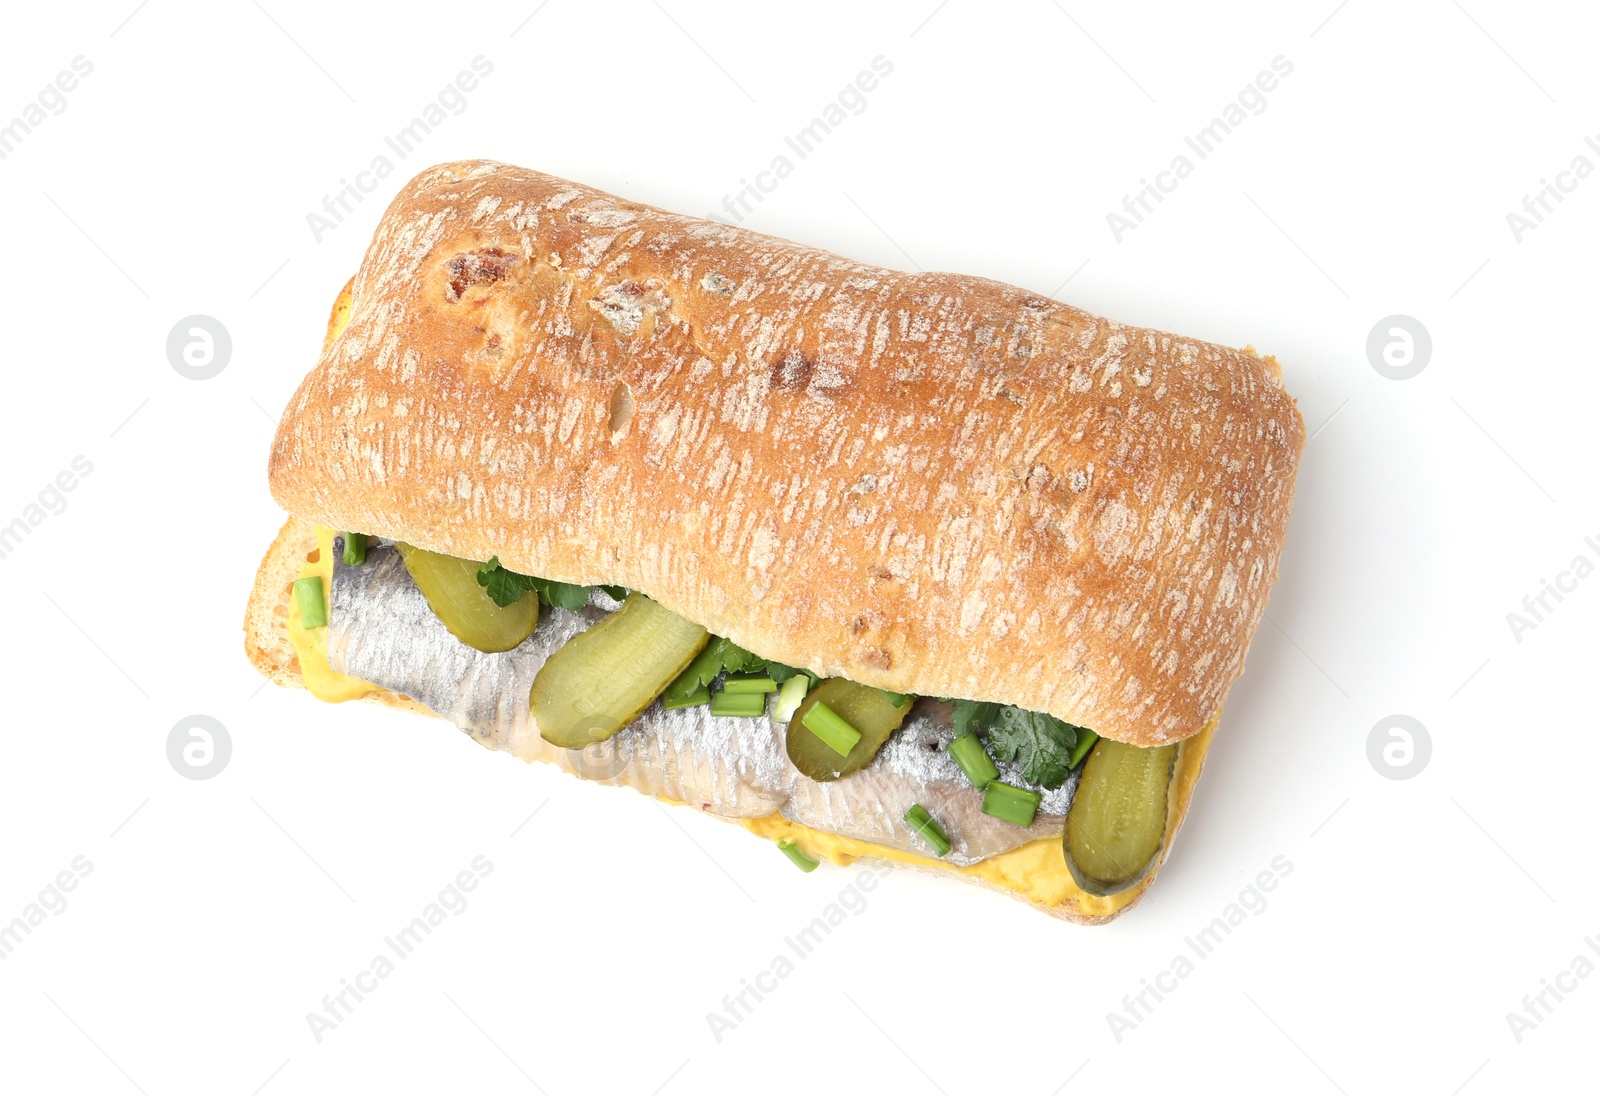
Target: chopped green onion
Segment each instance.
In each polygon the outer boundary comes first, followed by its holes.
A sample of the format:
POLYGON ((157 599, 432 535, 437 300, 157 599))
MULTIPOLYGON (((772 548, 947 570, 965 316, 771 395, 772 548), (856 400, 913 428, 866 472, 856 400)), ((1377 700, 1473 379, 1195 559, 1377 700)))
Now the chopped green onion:
POLYGON ((779 722, 789 722, 802 702, 810 687, 810 679, 805 673, 799 673, 785 681, 780 688, 773 714, 773 719, 779 722))
POLYGON ((987 786, 982 807, 983 813, 1025 827, 1031 825, 1041 799, 1040 793, 1011 785, 994 779, 987 786))
POLYGON ((711 714, 718 716, 732 716, 751 717, 764 715, 766 706, 766 697, 764 693, 731 693, 725 690, 720 690, 711 696, 711 714))
POLYGON ((804 726, 810 730, 830 748, 841 756, 847 756, 861 738, 861 733, 819 699, 807 712, 802 721, 804 726))
POLYGON ((364 534, 349 532, 342 533, 343 541, 343 547, 342 560, 344 564, 352 566, 364 565, 368 544, 368 537, 364 534))
POLYGON ((792 840, 777 841, 777 847, 801 870, 808 873, 816 869, 820 862, 805 855, 792 840))
POLYGON ((942 857, 949 853, 952 846, 947 835, 926 809, 919 804, 915 804, 904 814, 904 820, 911 829, 924 839, 938 856, 942 857))
POLYGON ((970 731, 951 740, 946 746, 946 750, 967 776, 975 788, 983 789, 998 776, 998 771, 986 748, 974 733, 970 731))
POLYGON ((328 622, 325 598, 321 576, 311 576, 296 580, 293 585, 296 603, 298 608, 302 626, 307 628, 324 627, 328 622))
POLYGON ((1089 729, 1079 727, 1077 731, 1077 742, 1069 754, 1067 766, 1069 770, 1077 768, 1083 761, 1099 738, 1098 734, 1089 729))
POLYGON ((911 694, 902 694, 883 689, 880 689, 880 691, 890 702, 897 709, 902 707, 912 699, 911 694))
POLYGON ((711 702, 712 697, 709 689, 703 686, 692 692, 685 694, 673 695, 670 691, 662 696, 663 708, 667 710, 705 705, 711 702))
POLYGON ((740 674, 729 674, 725 679, 722 688, 725 692, 736 694, 763 694, 778 691, 778 684, 767 674, 742 673, 740 674))

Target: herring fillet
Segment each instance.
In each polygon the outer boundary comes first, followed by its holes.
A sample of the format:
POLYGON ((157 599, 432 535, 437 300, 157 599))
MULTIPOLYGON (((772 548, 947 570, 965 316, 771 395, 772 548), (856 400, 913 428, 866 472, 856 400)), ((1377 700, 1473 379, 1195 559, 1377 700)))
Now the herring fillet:
MULTIPOLYGON (((529 760, 549 761, 582 778, 633 788, 651 796, 675 800, 726 818, 755 818, 774 813, 818 830, 928 856, 929 848, 902 820, 907 809, 920 802, 948 833, 953 848, 944 860, 962 867, 1037 839, 1059 836, 1079 777, 1074 771, 1062 787, 1045 792, 1033 825, 1025 829, 981 813, 982 793, 973 787, 943 747, 954 735, 949 704, 920 697, 910 717, 866 769, 835 782, 815 782, 791 764, 784 745, 785 726, 765 717, 713 717, 707 705, 667 711, 658 702, 612 739, 575 752, 542 740, 529 713, 528 695, 539 668, 563 644, 620 605, 598 589, 582 611, 546 608, 533 634, 513 651, 481 653, 450 635, 413 582, 395 548, 374 543, 360 567, 343 564, 341 539, 337 539, 326 647, 331 668, 413 698, 489 747, 529 760)), ((1016 765, 1001 763, 1000 780, 1027 787, 1016 765)))

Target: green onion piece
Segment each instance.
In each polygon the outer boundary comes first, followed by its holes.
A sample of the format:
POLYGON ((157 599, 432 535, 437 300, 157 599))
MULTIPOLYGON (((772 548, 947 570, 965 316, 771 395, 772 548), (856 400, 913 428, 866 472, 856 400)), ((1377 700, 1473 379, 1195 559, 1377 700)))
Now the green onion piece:
POLYGON ((1075 769, 1082 763, 1100 736, 1091 730, 1079 727, 1077 731, 1077 741, 1068 758, 1068 769, 1075 769))
POLYGON ((983 744, 974 733, 968 732, 956 737, 947 744, 946 750, 967 776, 975 788, 984 789, 998 776, 998 770, 983 744))
POLYGON ((791 720, 810 688, 810 679, 805 673, 799 673, 785 681, 780 688, 773 714, 773 720, 786 723, 791 720))
POLYGON ((792 840, 777 841, 777 847, 801 870, 808 873, 816 869, 820 862, 803 854, 792 840))
POLYGON ((328 622, 326 606, 322 580, 320 576, 311 576, 296 580, 293 585, 294 594, 300 617, 302 626, 307 628, 324 627, 328 622))
POLYGON ((802 720, 804 726, 810 730, 830 748, 841 756, 847 756, 861 738, 861 733, 826 705, 819 701, 810 708, 802 720))
POLYGON ((766 697, 764 693, 730 693, 725 690, 720 690, 711 696, 711 714, 718 716, 732 716, 751 717, 764 715, 766 706, 766 697))
POLYGON ((926 809, 919 804, 915 804, 904 814, 904 820, 911 829, 924 839, 940 858, 950 852, 952 845, 947 835, 926 809))
POLYGON ((365 534, 346 532, 342 534, 344 544, 342 558, 344 564, 352 566, 362 565, 365 561, 368 543, 368 538, 365 534))
POLYGON ((883 689, 878 690, 887 698, 894 707, 898 709, 906 705, 912 698, 912 694, 902 694, 883 689))
POLYGON ((763 694, 778 691, 779 686, 770 676, 763 674, 743 673, 741 674, 729 674, 724 681, 722 688, 725 692, 736 694, 763 694))
POLYGON ((1041 800, 1039 793, 1011 785, 994 779, 987 786, 982 807, 983 813, 1025 827, 1030 826, 1041 800))
POLYGON ((704 686, 690 693, 675 696, 670 693, 664 695, 662 699, 663 708, 667 710, 705 705, 711 702, 712 697, 709 689, 704 686))

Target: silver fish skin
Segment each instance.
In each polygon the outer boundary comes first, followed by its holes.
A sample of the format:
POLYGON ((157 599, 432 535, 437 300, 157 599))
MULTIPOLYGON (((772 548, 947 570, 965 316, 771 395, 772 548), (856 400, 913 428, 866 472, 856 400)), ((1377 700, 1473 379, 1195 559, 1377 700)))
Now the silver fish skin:
MULTIPOLYGON (((577 752, 556 747, 540 738, 527 705, 533 679, 550 654, 621 604, 597 589, 584 610, 544 609, 533 635, 512 651, 489 655, 469 647, 448 632, 412 580, 395 548, 370 544, 364 565, 345 565, 337 540, 327 643, 331 668, 417 700, 485 745, 522 758, 553 763, 582 778, 632 788, 654 797, 673 799, 726 818, 758 818, 774 813, 822 831, 928 856, 928 846, 902 819, 914 802, 928 810, 950 837, 952 850, 943 860, 963 867, 1037 839, 1059 836, 1077 784, 1076 771, 1061 788, 1045 791, 1034 824, 1026 829, 981 813, 982 793, 974 788, 943 747, 954 735, 950 705, 925 697, 865 770, 825 784, 801 775, 786 755, 785 725, 765 717, 716 717, 704 706, 666 711, 658 702, 612 739, 577 752)), ((1029 788, 1014 764, 999 764, 1000 780, 1029 788)))
POLYGON ((950 705, 931 698, 919 698, 905 725, 893 734, 867 768, 836 781, 817 782, 796 771, 781 813, 786 818, 822 830, 926 855, 928 847, 903 821, 904 814, 913 804, 920 804, 941 824, 953 847, 943 859, 962 867, 1040 838, 1059 837, 1080 775, 1074 770, 1060 788, 1045 791, 1027 783, 1015 763, 997 763, 1000 781, 1041 792, 1041 803, 1032 825, 1025 829, 982 813, 983 797, 943 747, 956 736, 950 705))

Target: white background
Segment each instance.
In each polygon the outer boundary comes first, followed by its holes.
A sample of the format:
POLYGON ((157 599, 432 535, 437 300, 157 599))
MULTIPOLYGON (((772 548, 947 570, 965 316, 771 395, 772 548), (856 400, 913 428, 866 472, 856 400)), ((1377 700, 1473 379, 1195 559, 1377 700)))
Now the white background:
POLYGON ((20 110, 79 54, 94 72, 0 164, 4 378, 0 524, 15 518, 79 454, 94 470, 0 567, 6 703, 0 785, 0 923, 18 914, 78 855, 93 863, 69 899, 0 964, 0 1089, 119 1093, 890 1091, 1158 1091, 1487 1093, 1591 1087, 1600 977, 1588 978, 1518 1043, 1506 1018, 1600 936, 1592 815, 1599 578, 1588 578, 1518 643, 1505 618, 1596 540, 1594 311, 1600 178, 1589 178, 1519 243, 1505 217, 1599 136, 1594 16, 1576 5, 1436 2, 1185 5, 733 3, 537 0, 351 8, 298 0, 15 6, 0 42, 0 121, 20 110), (801 872, 740 829, 485 752, 445 724, 262 685, 241 652, 240 620, 257 561, 280 523, 263 475, 275 416, 316 355, 329 307, 394 190, 427 163, 473 156, 516 162, 692 214, 715 210, 880 53, 894 72, 744 223, 874 263, 990 275, 1119 319, 1277 354, 1311 436, 1281 575, 1173 859, 1143 906, 1109 928, 1079 929, 957 882, 897 874, 720 1043, 706 1021, 861 871, 801 872), (1254 115, 1119 244, 1105 217, 1280 54, 1295 68, 1254 115), (319 1044, 305 1020, 480 853, 494 870, 447 923, 319 1044), (345 222, 316 242, 305 218, 480 54, 494 72, 345 222), (1106 1020, 1279 855, 1294 868, 1256 912, 1119 1043, 1106 1020), (232 733, 232 762, 208 781, 184 780, 166 759, 168 729, 193 712, 215 716, 232 733), (234 355, 216 380, 183 380, 163 350, 174 322, 200 312, 227 325, 234 355), (1434 354, 1415 380, 1386 380, 1367 361, 1368 331, 1395 312, 1426 324, 1434 354), (1388 780, 1367 760, 1368 731, 1393 712, 1423 721, 1434 752, 1415 779, 1388 780))

